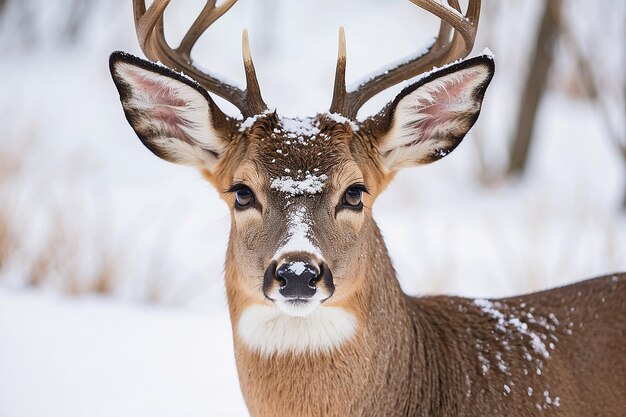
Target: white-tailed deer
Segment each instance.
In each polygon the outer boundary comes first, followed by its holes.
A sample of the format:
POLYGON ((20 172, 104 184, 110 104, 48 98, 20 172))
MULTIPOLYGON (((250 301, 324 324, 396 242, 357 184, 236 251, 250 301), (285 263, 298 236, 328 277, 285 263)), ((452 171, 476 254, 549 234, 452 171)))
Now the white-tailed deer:
POLYGON ((195 167, 219 190, 232 213, 226 264, 226 284, 240 384, 252 417, 309 416, 624 416, 626 409, 626 274, 608 276, 544 292, 497 300, 479 300, 454 297, 410 297, 402 293, 380 232, 370 213, 375 200, 400 168, 430 163, 452 152, 475 122, 487 87, 495 71, 489 54, 457 62, 472 50, 481 2, 471 0, 464 15, 457 1, 411 0, 442 19, 438 38, 426 52, 346 90, 345 81, 345 39, 341 31, 334 95, 330 111, 304 119, 284 118, 269 110, 262 99, 244 32, 243 52, 247 86, 245 90, 225 83, 194 66, 189 54, 198 37, 237 0, 227 0, 217 8, 214 0, 209 0, 177 49, 167 45, 163 32, 163 14, 169 0, 155 0, 147 10, 143 0, 134 0, 135 20, 140 44, 148 59, 164 63, 163 67, 117 51, 111 56, 110 67, 128 121, 146 147, 162 159, 195 167), (431 69, 443 65, 410 85, 377 115, 358 123, 357 111, 372 95, 431 69), (240 109, 244 119, 228 118, 213 102, 207 90, 230 101, 240 109))

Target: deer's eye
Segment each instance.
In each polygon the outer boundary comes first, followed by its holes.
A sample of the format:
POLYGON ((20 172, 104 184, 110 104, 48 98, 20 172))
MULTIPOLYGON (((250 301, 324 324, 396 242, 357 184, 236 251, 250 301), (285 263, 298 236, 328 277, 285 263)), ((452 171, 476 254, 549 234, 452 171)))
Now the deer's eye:
POLYGON ((364 186, 354 185, 347 189, 343 196, 342 201, 343 206, 350 208, 359 209, 363 208, 362 197, 364 190, 364 186))
POLYGON ((255 199, 253 192, 247 186, 242 186, 235 191, 235 208, 244 208, 253 204, 255 199))

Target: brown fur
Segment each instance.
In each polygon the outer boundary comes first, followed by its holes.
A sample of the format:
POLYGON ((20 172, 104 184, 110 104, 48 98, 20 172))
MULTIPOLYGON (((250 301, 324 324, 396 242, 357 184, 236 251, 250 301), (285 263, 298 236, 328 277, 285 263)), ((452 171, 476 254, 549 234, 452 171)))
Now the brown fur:
MULTIPOLYGON (((267 359, 249 350, 239 339, 235 328, 243 310, 252 303, 271 303, 250 297, 251 288, 244 288, 239 267, 244 261, 236 256, 232 243, 238 238, 237 223, 233 220, 226 264, 226 284, 241 388, 252 417, 439 416, 617 416, 625 409, 626 371, 623 342, 626 331, 626 275, 609 276, 550 291, 502 300, 502 311, 513 314, 535 331, 546 336, 545 345, 554 344, 546 360, 533 350, 529 338, 515 332, 499 334, 496 321, 468 299, 449 297, 410 298, 402 293, 381 235, 371 215, 371 204, 394 176, 382 170, 372 140, 363 133, 352 134, 345 126, 322 121, 322 129, 334 139, 291 154, 286 158, 274 158, 276 147, 282 146, 283 137, 272 133, 279 121, 274 115, 259 120, 247 134, 236 137, 213 173, 204 173, 221 190, 225 190, 237 171, 248 164, 247 175, 260 186, 267 187, 267 178, 280 175, 287 166, 311 170, 319 165, 318 152, 330 156, 323 168, 333 179, 338 177, 342 167, 351 161, 359 167, 371 192, 366 201, 360 241, 364 242, 361 273, 351 279, 342 296, 330 300, 328 305, 340 305, 356 315, 359 325, 355 338, 329 354, 275 355, 267 359), (535 317, 548 320, 549 329, 527 321, 530 310, 535 317), (484 375, 479 353, 491 366, 484 375), (549 321, 551 312, 559 324, 549 321)), ((256 235, 265 244, 272 239, 256 235)), ((267 265, 267 259, 261 259, 259 265, 267 265)))
MULTIPOLYGON (((502 308, 527 322, 530 310, 536 318, 546 319, 551 331, 538 324, 529 324, 530 328, 548 337, 544 344, 555 343, 547 360, 536 354, 527 339, 514 332, 501 333, 496 330, 497 322, 468 299, 453 297, 408 298, 400 289, 383 243, 372 245, 363 285, 350 301, 350 308, 358 314, 360 326, 357 337, 331 354, 274 356, 268 359, 249 351, 235 336, 235 349, 242 390, 252 416, 492 416, 619 416, 625 408, 626 368, 624 343, 626 331, 626 274, 607 276, 553 290, 501 300, 502 308), (480 351, 492 367, 484 376, 478 356, 480 351), (506 371, 496 367, 499 360, 506 364, 506 371), (503 349, 503 341, 508 342, 509 350, 503 349), (559 324, 550 319, 552 313, 559 324), (530 362, 524 354, 532 355, 530 362)), ((228 290, 233 326, 237 321, 239 303, 234 289, 228 290)), ((382 237, 371 219, 366 230, 382 242, 382 237)))
MULTIPOLYGON (((238 371, 244 398, 253 417, 319 417, 348 416, 395 417, 564 416, 619 416, 626 410, 626 337, 626 274, 608 276, 544 292, 494 301, 441 296, 413 298, 402 293, 379 229, 372 218, 371 206, 395 175, 395 169, 386 168, 379 147, 394 120, 394 105, 428 81, 471 65, 484 65, 489 76, 473 90, 471 112, 454 114, 452 126, 435 137, 419 138, 399 146, 413 146, 420 141, 435 141, 416 160, 432 162, 455 148, 476 120, 484 92, 493 73, 493 62, 487 58, 474 58, 438 72, 407 88, 391 105, 353 132, 350 124, 322 114, 307 121, 318 133, 294 138, 275 113, 261 114, 244 130, 238 120, 221 120, 209 96, 205 94, 219 137, 202 145, 214 148, 214 159, 206 159, 193 138, 176 138, 195 146, 192 156, 215 163, 201 169, 204 175, 221 193, 231 209, 231 228, 226 261, 226 285, 238 371), (356 317, 356 334, 327 353, 274 353, 266 357, 246 346, 236 328, 246 308, 253 305, 272 306, 261 290, 265 270, 288 232, 286 224, 294 207, 306 208, 311 236, 332 272, 335 291, 323 306, 341 307, 356 317), (271 180, 288 173, 302 177, 307 171, 328 176, 321 192, 286 197, 271 188, 271 180), (355 183, 364 183, 370 193, 363 195, 363 209, 353 210, 342 204, 343 193, 355 183), (235 210, 233 193, 226 193, 234 183, 244 183, 255 194, 254 206, 235 210)), ((143 129, 151 114, 137 113, 132 80, 116 79, 127 117, 146 146, 165 159, 198 163, 198 158, 175 158, 167 152, 185 153, 190 147, 177 148, 171 136, 181 130, 143 129), (165 137, 167 146, 159 148, 165 137)), ((198 91, 199 87, 177 74, 145 62, 138 67, 176 80, 198 91)), ((111 58, 112 73, 116 78, 115 63, 139 61, 121 53, 111 58)), ((158 120, 159 126, 170 129, 167 120, 158 120)))
MULTIPOLYGON (((381 235, 368 208, 360 239, 366 243, 360 277, 353 277, 354 287, 340 303, 330 299, 329 305, 340 305, 358 316, 358 333, 352 340, 330 354, 277 355, 267 358, 249 350, 239 339, 235 328, 241 313, 252 302, 239 285, 238 261, 230 245, 226 265, 226 281, 241 388, 252 416, 328 416, 481 416, 492 415, 525 416, 555 415, 562 416, 616 416, 625 408, 626 376, 623 342, 626 331, 626 275, 604 277, 549 291, 501 300, 501 311, 525 322, 530 330, 546 337, 543 341, 551 356, 545 359, 533 349, 530 338, 513 331, 498 332, 496 320, 468 299, 449 297, 410 298, 402 293, 381 235), (491 364, 488 373, 483 374, 479 353, 491 364), (531 313, 536 320, 547 320, 544 325, 530 322, 527 314, 531 313), (551 321, 551 313, 559 323, 551 321)), ((323 153, 344 152, 326 172, 337 173, 337 161, 354 160, 364 173, 368 185, 374 184, 367 208, 388 183, 392 174, 382 172, 370 140, 356 133, 348 150, 340 144, 349 141, 347 137, 323 148, 323 153)), ((256 157, 263 162, 276 146, 253 129, 249 142, 255 142, 256 157)), ((317 149, 303 156, 298 166, 313 167, 317 149)), ((346 132, 334 130, 341 138, 346 132)), ((279 165, 276 175, 286 166, 279 165)), ((230 175, 222 171, 222 179, 230 175)))

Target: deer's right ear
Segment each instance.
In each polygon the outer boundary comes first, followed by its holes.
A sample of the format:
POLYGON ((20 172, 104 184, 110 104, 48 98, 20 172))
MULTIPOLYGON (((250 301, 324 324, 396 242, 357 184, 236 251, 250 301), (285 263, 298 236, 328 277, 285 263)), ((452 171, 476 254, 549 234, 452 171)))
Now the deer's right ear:
POLYGON ((110 58, 110 70, 115 84, 119 92, 122 105, 128 121, 145 146, 157 156, 171 162, 210 169, 228 144, 225 133, 227 118, 215 104, 204 89, 192 80, 165 67, 141 59, 122 52, 114 52, 110 58))
POLYGON ((382 162, 389 171, 396 171, 400 168, 430 163, 442 158, 456 148, 478 118, 485 92, 494 74, 494 63, 491 55, 483 55, 453 64, 433 72, 403 90, 390 105, 377 115, 384 133, 377 142, 382 162))

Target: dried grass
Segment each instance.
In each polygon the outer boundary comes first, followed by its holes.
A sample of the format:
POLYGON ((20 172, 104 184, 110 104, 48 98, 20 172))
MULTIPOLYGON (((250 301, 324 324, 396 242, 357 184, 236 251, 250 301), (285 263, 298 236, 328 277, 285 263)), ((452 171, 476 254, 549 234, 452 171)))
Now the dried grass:
POLYGON ((4 138, 0 144, 5 146, 0 147, 0 273, 13 255, 20 244, 19 239, 19 235, 12 225, 12 219, 16 210, 14 197, 10 189, 10 183, 23 174, 24 166, 24 160, 19 154, 26 155, 26 142, 32 140, 33 134, 24 134, 24 140, 11 147, 6 146, 6 142, 11 138, 13 132, 11 131, 10 126, 5 126, 3 130, 0 130, 0 138, 4 138))
POLYGON ((12 235, 12 231, 10 227, 10 223, 9 220, 10 214, 5 204, 0 203, 0 272, 8 260, 11 256, 11 251, 15 244, 15 239, 12 235))
POLYGON ((108 207, 101 193, 92 192, 85 198, 74 179, 87 176, 88 167, 82 155, 65 156, 56 154, 53 163, 44 164, 46 152, 34 129, 23 129, 13 123, 0 128, 0 238, 0 281, 12 286, 51 290, 71 296, 98 295, 122 297, 149 303, 162 303, 170 301, 170 273, 175 270, 169 266, 167 251, 162 248, 151 252, 137 249, 137 243, 131 240, 120 243, 112 227, 115 223, 110 211, 99 207, 108 207), (94 216, 93 207, 100 208, 94 216))

